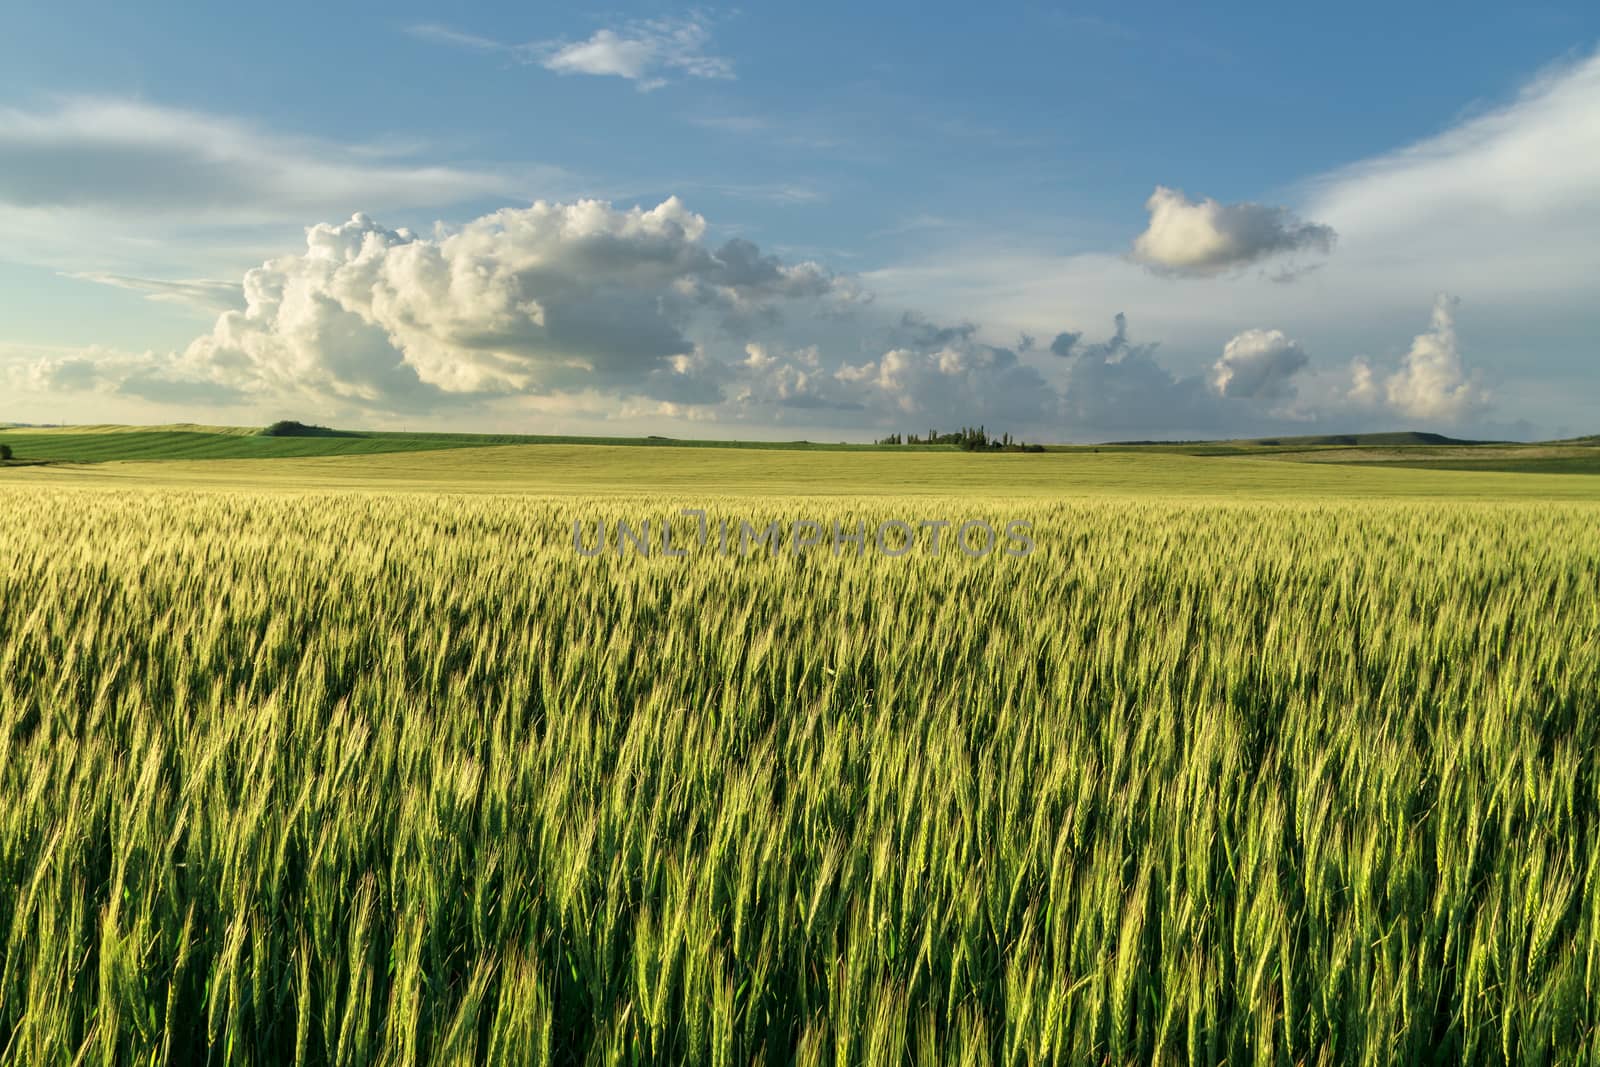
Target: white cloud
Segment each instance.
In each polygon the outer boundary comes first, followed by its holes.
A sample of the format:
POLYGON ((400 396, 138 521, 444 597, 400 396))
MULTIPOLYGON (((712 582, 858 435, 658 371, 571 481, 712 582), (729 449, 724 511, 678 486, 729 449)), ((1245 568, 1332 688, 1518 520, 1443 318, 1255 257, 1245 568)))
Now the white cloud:
MULTIPOLYGON (((1396 372, 1386 378, 1383 396, 1392 410, 1404 415, 1427 420, 1454 421, 1486 405, 1489 396, 1467 375, 1458 347, 1454 316, 1458 300, 1442 293, 1435 300, 1429 330, 1416 336, 1396 372)), ((1370 364, 1363 361, 1355 363, 1352 397, 1369 402, 1377 397, 1376 381, 1370 364)))
MULTIPOLYGON (((271 259, 242 279, 242 307, 222 312, 212 329, 176 354, 58 353, 24 365, 29 393, 96 394, 174 403, 250 404, 317 415, 332 411, 380 418, 408 412, 438 416, 525 403, 529 410, 592 413, 608 397, 615 417, 720 419, 752 425, 802 424, 907 430, 980 424, 1052 440, 1088 434, 1159 435, 1221 427, 1253 408, 1223 408, 1200 378, 1176 375, 1154 360, 1155 345, 1131 342, 1124 315, 1109 340, 1086 344, 1079 332, 1057 332, 1048 352, 989 343, 973 323, 941 324, 910 312, 890 319, 856 281, 809 262, 789 263, 740 238, 710 246, 707 221, 674 198, 647 210, 588 200, 505 209, 427 236, 385 227, 365 215, 307 229, 303 252, 271 259)), ((183 284, 101 278, 168 297, 190 296, 183 284)), ((1237 351, 1229 358, 1256 373, 1237 351)))
POLYGON ((1266 413, 1253 398, 1223 400, 1210 392, 1201 377, 1176 374, 1156 359, 1157 344, 1133 341, 1126 316, 1118 313, 1110 337, 1087 343, 1082 331, 1059 331, 1036 364, 1013 349, 980 341, 977 327, 969 323, 942 327, 916 316, 906 316, 890 335, 894 346, 877 359, 861 365, 844 364, 835 375, 869 411, 880 413, 880 425, 918 432, 929 424, 944 428, 978 423, 1048 440, 1189 436, 1263 424, 1266 413))
POLYGON ((834 371, 824 366, 820 350, 815 344, 787 351, 771 344, 752 342, 745 345, 745 358, 736 362, 731 369, 732 386, 730 399, 739 418, 752 414, 759 418, 761 412, 786 409, 851 411, 864 407, 834 371))
POLYGON ((504 53, 520 62, 537 64, 555 73, 618 77, 633 82, 642 90, 653 90, 666 84, 674 76, 708 79, 732 79, 735 75, 732 60, 707 51, 711 41, 710 20, 697 13, 688 17, 630 20, 614 28, 601 28, 583 40, 555 40, 510 44, 431 23, 409 26, 407 32, 418 39, 479 51, 504 53))
MULTIPOLYGON (((856 287, 814 263, 789 264, 738 238, 714 248, 704 243, 707 223, 673 197, 652 209, 619 210, 604 202, 536 203, 529 208, 501 210, 429 238, 383 227, 365 215, 307 230, 305 252, 276 258, 245 274, 242 310, 227 311, 180 355, 147 359, 135 369, 120 361, 102 361, 105 378, 125 382, 138 370, 146 385, 225 388, 259 396, 287 396, 378 411, 421 410, 503 396, 552 394, 597 389, 621 396, 639 394, 684 405, 721 401, 728 368, 705 354, 695 333, 781 322, 783 304, 803 305, 818 313, 851 307, 863 298, 856 287)), ((83 369, 62 360, 39 372, 77 374, 83 369)))
POLYGON ((656 50, 651 41, 637 37, 623 37, 608 29, 601 29, 587 40, 555 46, 542 61, 544 68, 561 73, 575 73, 602 76, 614 76, 637 81, 643 80, 655 64, 656 50))
POLYGON ((1552 68, 1528 84, 1512 102, 1477 115, 1444 132, 1394 152, 1346 167, 1308 183, 1309 210, 1337 224, 1342 238, 1341 258, 1355 257, 1348 269, 1366 272, 1378 287, 1429 269, 1427 285, 1484 294, 1592 290, 1595 240, 1600 239, 1600 52, 1582 60, 1552 68))
POLYGON ((194 375, 184 375, 175 358, 151 352, 135 353, 97 346, 75 351, 39 353, 30 358, 9 360, 1 377, 16 393, 42 398, 74 397, 75 410, 86 393, 124 401, 231 406, 243 401, 245 394, 225 382, 194 375))
POLYGON ((1179 190, 1158 186, 1145 205, 1151 216, 1147 228, 1134 241, 1134 259, 1165 273, 1202 276, 1217 274, 1281 254, 1303 251, 1330 252, 1336 236, 1330 226, 1299 220, 1286 208, 1254 203, 1222 204, 1210 198, 1192 202, 1179 190))
MULTIPOLYGON (((1338 232, 1337 253, 1292 286, 1273 283, 1274 266, 1171 284, 1130 259, 1098 252, 1064 253, 1032 243, 960 233, 916 251, 916 259, 865 274, 880 302, 945 309, 977 319, 998 334, 1031 333, 1043 337, 1059 322, 1090 322, 1110 308, 1127 308, 1175 369, 1203 373, 1242 326, 1267 321, 1280 325, 1318 357, 1345 367, 1354 353, 1388 353, 1396 337, 1413 335, 1416 311, 1441 290, 1458 294, 1473 308, 1469 343, 1486 382, 1493 383, 1493 407, 1471 406, 1455 430, 1475 436, 1536 436, 1593 424, 1592 400, 1582 391, 1555 383, 1592 380, 1593 339, 1600 334, 1600 304, 1593 298, 1600 233, 1600 52, 1549 70, 1510 100, 1412 145, 1306 181, 1285 201, 1297 215, 1328 225, 1338 232)), ((1335 429, 1391 429, 1397 421, 1386 397, 1388 368, 1372 369, 1374 401, 1360 411, 1345 405, 1350 378, 1325 381, 1324 416, 1335 429)), ((1313 398, 1310 370, 1300 392, 1308 404, 1313 398)))
POLYGON ((683 19, 659 19, 632 21, 617 29, 601 29, 585 40, 576 42, 555 42, 539 47, 541 66, 558 73, 615 76, 636 82, 641 88, 650 89, 664 85, 670 73, 705 79, 730 79, 735 76, 732 61, 705 51, 710 41, 709 25, 702 16, 683 19))
POLYGON ((1346 395, 1350 401, 1361 407, 1373 407, 1379 404, 1382 396, 1376 373, 1367 357, 1356 357, 1351 363, 1351 384, 1346 395))
POLYGON ((961 425, 1049 425, 1059 421, 1059 394, 1035 367, 1025 363, 1009 348, 976 342, 968 334, 926 346, 915 344, 892 348, 874 360, 858 365, 844 364, 835 373, 836 380, 865 407, 892 419, 891 426, 911 429, 918 432, 925 426, 948 429, 961 425))
POLYGON ((1238 334, 1227 343, 1221 357, 1212 367, 1211 386, 1219 396, 1283 398, 1293 394, 1293 377, 1307 366, 1309 358, 1299 344, 1278 330, 1251 329, 1238 334))

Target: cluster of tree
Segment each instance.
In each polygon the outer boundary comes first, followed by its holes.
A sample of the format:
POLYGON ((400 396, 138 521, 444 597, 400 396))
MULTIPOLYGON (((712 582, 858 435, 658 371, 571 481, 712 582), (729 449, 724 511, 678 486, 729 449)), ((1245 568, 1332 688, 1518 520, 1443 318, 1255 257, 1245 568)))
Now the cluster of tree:
POLYGON ((271 437, 341 437, 354 435, 346 431, 341 431, 322 426, 305 424, 292 420, 280 420, 258 431, 258 436, 271 437))
POLYGON ((1014 439, 1007 432, 998 437, 990 437, 983 426, 975 427, 964 427, 956 432, 942 433, 932 428, 925 435, 893 433, 875 443, 882 445, 920 445, 924 444, 941 445, 954 445, 965 451, 974 452, 987 451, 1030 452, 1044 452, 1043 445, 1034 444, 1030 445, 1014 439))
POLYGON ((4 444, 0 444, 0 462, 6 462, 11 460, 14 454, 11 446, 4 444))

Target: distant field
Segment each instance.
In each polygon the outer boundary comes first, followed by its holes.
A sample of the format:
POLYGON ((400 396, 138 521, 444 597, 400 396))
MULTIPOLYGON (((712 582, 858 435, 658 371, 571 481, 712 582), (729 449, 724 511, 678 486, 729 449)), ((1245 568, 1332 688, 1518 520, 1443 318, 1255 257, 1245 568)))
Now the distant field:
MULTIPOLYGON (((576 436, 340 431, 310 436, 263 436, 254 428, 175 425, 156 427, 97 426, 0 429, 0 443, 10 444, 20 463, 105 463, 123 461, 163 462, 280 459, 393 454, 510 447, 601 446, 656 449, 818 453, 953 454, 959 451, 954 445, 887 446, 843 443, 683 440, 654 437, 580 437, 576 436)), ((1367 464, 1424 469, 1543 474, 1600 474, 1600 439, 1533 444, 1461 442, 1431 434, 1389 433, 1195 442, 1152 442, 1049 446, 1046 455, 1139 455, 1269 459, 1324 464, 1367 464)), ((1043 464, 1047 471, 1054 468, 1040 455, 982 455, 981 460, 1043 464)), ((548 454, 541 459, 526 457, 527 464, 551 462, 548 454)), ((483 465, 484 470, 499 464, 498 460, 483 465)))
POLYGON ((1199 456, 1158 452, 1080 451, 1037 454, 971 454, 950 450, 924 452, 759 450, 552 444, 539 446, 494 446, 438 451, 275 459, 271 462, 228 460, 62 464, 0 471, 0 483, 111 488, 177 488, 290 492, 329 490, 444 493, 595 494, 671 492, 712 494, 1008 496, 1038 498, 1101 496, 1222 497, 1301 500, 1367 498, 1600 500, 1600 477, 1424 470, 1395 465, 1284 462, 1273 458, 1199 456))

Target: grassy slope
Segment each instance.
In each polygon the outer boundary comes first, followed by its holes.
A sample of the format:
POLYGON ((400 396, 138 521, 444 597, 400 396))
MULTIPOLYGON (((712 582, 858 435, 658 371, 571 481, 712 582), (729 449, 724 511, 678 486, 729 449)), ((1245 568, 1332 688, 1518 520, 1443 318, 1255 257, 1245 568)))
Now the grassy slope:
POLYGON ((284 459, 271 463, 236 461, 115 463, 18 468, 5 472, 4 480, 17 484, 96 486, 106 488, 172 487, 298 491, 306 489, 569 494, 674 492, 698 494, 903 495, 1070 497, 1135 494, 1200 497, 1297 498, 1385 497, 1600 500, 1600 479, 1541 475, 1419 470, 1376 465, 1294 464, 1271 460, 1125 452, 976 455, 960 453, 816 452, 581 445, 553 445, 544 447, 505 446, 422 453, 284 459))

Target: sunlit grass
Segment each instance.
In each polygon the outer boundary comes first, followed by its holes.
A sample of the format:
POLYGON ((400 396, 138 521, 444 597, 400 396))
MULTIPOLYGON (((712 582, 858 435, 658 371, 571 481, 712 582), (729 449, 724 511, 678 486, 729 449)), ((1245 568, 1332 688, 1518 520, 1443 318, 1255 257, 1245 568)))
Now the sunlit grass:
POLYGON ((1594 1057, 1599 906, 1600 508, 1555 504, 1058 501, 619 497, 598 499, 0 489, 9 518, 0 562, 0 939, 0 1059, 10 1062, 1288 1063, 1575 1062, 1594 1057), (572 520, 667 515, 682 505, 736 518, 1028 518, 1035 526, 1030 556, 584 558, 570 548, 572 520))

